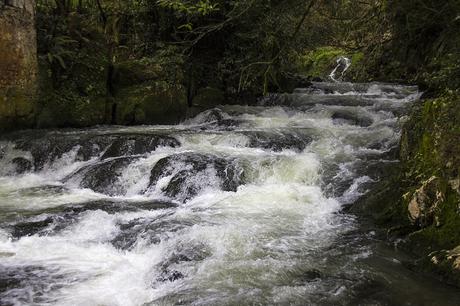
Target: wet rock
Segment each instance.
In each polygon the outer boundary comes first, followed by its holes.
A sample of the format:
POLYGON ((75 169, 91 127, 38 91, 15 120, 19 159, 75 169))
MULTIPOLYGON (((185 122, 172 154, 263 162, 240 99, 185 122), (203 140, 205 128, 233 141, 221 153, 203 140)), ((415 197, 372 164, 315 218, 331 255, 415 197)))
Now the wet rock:
MULTIPOLYGON (((30 152, 33 158, 33 165, 35 170, 38 171, 44 168, 44 166, 53 162, 67 154, 73 152, 75 160, 84 161, 88 160, 93 157, 98 155, 112 141, 111 137, 79 135, 75 134, 45 133, 36 135, 32 134, 19 134, 18 140, 13 140, 15 144, 15 148, 22 151, 30 152)), ((16 134, 11 135, 13 138, 16 134)))
MULTIPOLYGON (((258 101, 258 105, 263 106, 271 106, 284 105, 288 105, 288 94, 269 94, 260 98, 258 101)), ((295 92, 299 92, 302 91, 303 93, 303 89, 296 89, 295 92)))
POLYGON ((306 147, 306 146, 312 142, 312 137, 293 133, 285 132, 245 132, 244 134, 250 139, 249 143, 249 147, 266 149, 272 151, 279 152, 285 149, 293 150, 297 152, 303 151, 306 147))
POLYGON ((130 157, 122 157, 111 160, 104 161, 96 164, 97 165, 91 165, 82 169, 72 176, 80 180, 79 186, 83 188, 88 188, 96 192, 97 192, 113 196, 123 194, 123 186, 116 184, 123 169, 138 158, 130 157))
POLYGON ((163 220, 161 219, 171 214, 167 212, 164 215, 155 219, 145 218, 141 218, 118 225, 120 226, 120 234, 111 240, 112 245, 117 248, 123 250, 130 250, 139 242, 146 244, 157 244, 161 242, 164 233, 168 233, 166 239, 170 234, 194 225, 188 222, 183 222, 175 220, 163 220))
POLYGON ((13 238, 18 238, 26 236, 32 236, 41 232, 54 222, 53 217, 49 217, 45 219, 40 221, 23 222, 15 224, 12 228, 11 233, 11 234, 13 238))
MULTIPOLYGON (((26 236, 41 235, 48 235, 52 233, 58 233, 78 221, 81 214, 90 211, 103 211, 109 214, 113 214, 121 212, 133 212, 143 210, 157 210, 173 208, 177 206, 173 203, 155 200, 142 202, 128 202, 120 201, 100 200, 85 203, 68 205, 51 209, 47 209, 43 211, 38 211, 36 215, 26 219, 23 219, 15 223, 13 222, 6 226, 11 234, 12 237, 16 239, 26 236)), ((129 230, 130 226, 121 225, 129 230)))
POLYGON ((31 153, 33 157, 34 161, 34 168, 38 170, 42 169, 47 162, 51 162, 60 157, 64 154, 71 151, 76 145, 74 141, 66 141, 55 136, 51 136, 47 137, 38 137, 34 139, 31 137, 24 138, 16 143, 16 148, 23 151, 27 151, 31 153))
POLYGON ((31 153, 33 160, 33 168, 37 171, 43 169, 45 165, 52 163, 66 155, 77 161, 87 161, 92 158, 97 157, 103 153, 102 159, 132 155, 144 154, 152 151, 162 146, 176 147, 180 146, 180 142, 173 137, 163 135, 149 134, 95 134, 42 132, 32 133, 22 132, 24 133, 13 133, 5 138, 15 144, 15 149, 31 153))
POLYGON ((17 174, 23 174, 23 173, 31 171, 33 169, 33 165, 31 161, 25 158, 21 157, 17 157, 12 160, 12 164, 15 166, 15 170, 17 174))
POLYGON ((451 284, 457 287, 460 283, 460 245, 451 250, 442 250, 433 252, 427 255, 429 256, 425 258, 414 264, 412 268, 417 271, 421 270, 424 271, 435 272, 435 275, 443 281, 451 284), (421 261, 423 265, 419 265, 421 261))
POLYGON ((201 123, 205 123, 218 122, 223 120, 227 117, 226 114, 219 109, 213 109, 203 113, 202 116, 199 121, 203 122, 201 123))
POLYGON ((77 204, 70 206, 66 206, 63 211, 64 213, 79 214, 83 212, 90 211, 100 210, 112 214, 127 211, 152 210, 156 210, 172 208, 176 207, 177 205, 173 203, 155 200, 150 201, 138 202, 113 201, 107 200, 100 200, 81 204, 77 204))
POLYGON ((194 153, 183 153, 169 156, 157 162, 151 172, 150 181, 150 186, 155 186, 161 178, 171 177, 168 184, 162 190, 167 196, 183 202, 195 196, 202 190, 209 187, 214 188, 218 188, 225 191, 236 191, 237 187, 242 183, 242 170, 232 161, 210 155, 206 155, 194 153))
POLYGON ((440 204, 444 201, 444 195, 441 191, 440 186, 440 179, 436 177, 432 177, 423 183, 421 187, 414 192, 408 206, 409 219, 413 224, 423 228, 433 224, 433 222, 437 222, 437 218, 436 214, 439 209, 440 204))
POLYGON ((201 125, 200 130, 231 130, 238 126, 241 122, 237 120, 231 118, 228 114, 217 108, 213 108, 215 109, 208 110, 199 114, 194 118, 190 120, 190 123, 198 125, 201 125))
POLYGON ((164 271, 161 275, 157 280, 157 281, 164 282, 168 282, 166 281, 172 282, 176 281, 185 277, 181 272, 174 270, 172 271, 164 271))
POLYGON ((143 154, 154 151, 156 149, 161 146, 166 146, 174 148, 180 146, 180 142, 174 138, 169 136, 147 135, 129 135, 127 136, 120 136, 112 142, 105 152, 101 158, 104 159, 112 157, 116 157, 143 154))
POLYGON ((156 280, 163 282, 168 281, 172 282, 185 277, 182 273, 173 268, 180 264, 187 264, 194 265, 198 262, 203 260, 211 254, 209 250, 206 245, 200 242, 189 242, 177 245, 175 250, 170 255, 160 266, 161 276, 156 280))

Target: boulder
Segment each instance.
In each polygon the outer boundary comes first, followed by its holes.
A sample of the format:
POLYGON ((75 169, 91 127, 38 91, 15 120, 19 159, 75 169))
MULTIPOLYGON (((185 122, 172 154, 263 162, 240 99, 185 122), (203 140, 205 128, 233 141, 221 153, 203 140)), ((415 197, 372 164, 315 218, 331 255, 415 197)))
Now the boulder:
POLYGON ((170 178, 166 185, 162 187, 161 191, 167 196, 176 200, 183 202, 192 198, 207 188, 218 188, 225 191, 236 191, 238 186, 242 184, 242 170, 233 161, 211 155, 207 155, 194 153, 183 153, 169 156, 157 162, 151 172, 150 181, 150 186, 153 187, 162 179, 170 178))

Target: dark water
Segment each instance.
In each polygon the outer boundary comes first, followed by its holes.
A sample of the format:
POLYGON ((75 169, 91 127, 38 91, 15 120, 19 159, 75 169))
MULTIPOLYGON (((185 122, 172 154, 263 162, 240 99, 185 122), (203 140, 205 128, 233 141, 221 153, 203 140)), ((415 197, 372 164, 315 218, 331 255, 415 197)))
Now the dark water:
POLYGON ((381 240, 371 227, 343 212, 343 207, 357 200, 394 165, 401 123, 411 103, 419 97, 417 88, 382 84, 318 83, 311 88, 301 89, 290 95, 268 97, 257 106, 221 106, 176 126, 106 127, 83 130, 53 131, 27 131, 3 136, 0 147, 0 305, 353 305, 460 305, 459 291, 405 269, 402 262, 409 259, 381 240))

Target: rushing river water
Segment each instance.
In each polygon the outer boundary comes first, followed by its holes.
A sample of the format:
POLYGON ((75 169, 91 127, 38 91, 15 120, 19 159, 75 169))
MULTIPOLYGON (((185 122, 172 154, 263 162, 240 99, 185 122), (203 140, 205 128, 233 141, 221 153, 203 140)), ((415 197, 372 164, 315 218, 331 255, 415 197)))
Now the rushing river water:
POLYGON ((353 216, 343 212, 343 207, 355 201, 394 164, 402 117, 419 95, 415 87, 378 84, 316 83, 310 88, 297 90, 294 94, 269 97, 256 106, 223 106, 203 113, 177 126, 105 127, 84 130, 26 131, 3 136, 0 147, 0 305, 287 305, 460 305, 459 292, 408 271, 401 263, 403 256, 379 241, 375 233, 359 223, 353 216))

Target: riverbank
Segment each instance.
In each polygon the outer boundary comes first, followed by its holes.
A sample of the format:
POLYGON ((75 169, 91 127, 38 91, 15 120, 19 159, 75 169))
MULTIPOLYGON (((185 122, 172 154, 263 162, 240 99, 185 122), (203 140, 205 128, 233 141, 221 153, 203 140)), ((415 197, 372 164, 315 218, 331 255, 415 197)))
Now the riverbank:
POLYGON ((382 182, 352 208, 353 211, 372 217, 381 227, 386 228, 389 241, 395 243, 395 247, 404 249, 414 255, 416 259, 410 265, 414 270, 433 273, 441 280, 460 287, 460 199, 459 180, 460 132, 458 124, 460 119, 460 105, 458 97, 455 93, 447 93, 437 98, 426 98, 415 104, 408 122, 404 125, 399 153, 400 164, 394 171, 393 175, 382 182))

